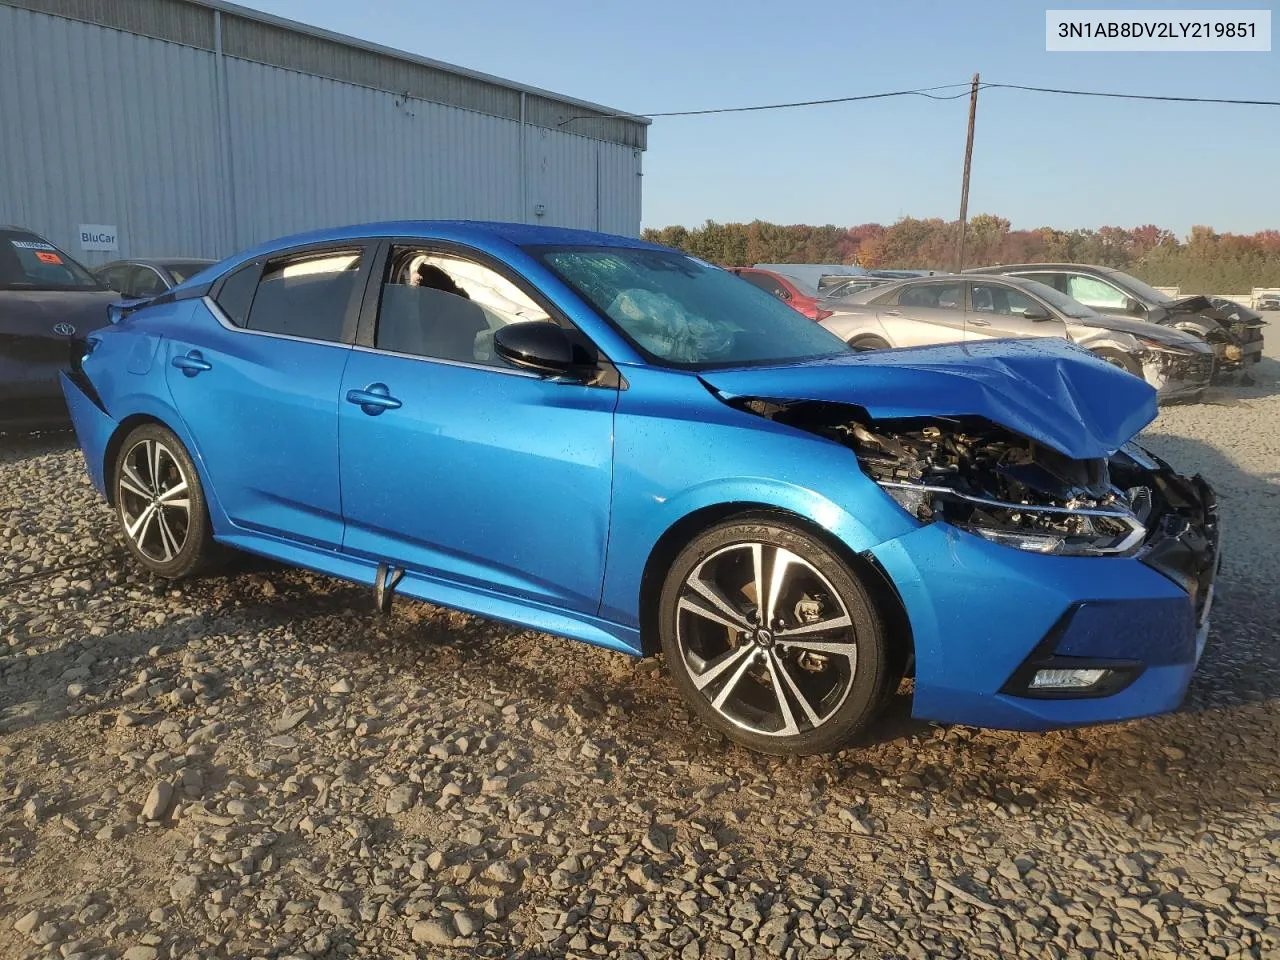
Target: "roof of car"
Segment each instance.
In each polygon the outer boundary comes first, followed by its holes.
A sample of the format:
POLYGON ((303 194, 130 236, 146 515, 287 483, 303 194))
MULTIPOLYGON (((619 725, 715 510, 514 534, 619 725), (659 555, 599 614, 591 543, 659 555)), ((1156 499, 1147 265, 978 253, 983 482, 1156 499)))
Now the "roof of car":
POLYGON ((1075 270, 1094 271, 1110 273, 1117 272, 1116 268, 1107 267, 1098 265, 1074 263, 1016 263, 1014 264, 1004 264, 982 267, 968 268, 965 273, 1001 273, 1008 270, 1019 269, 1054 270, 1075 270))
POLYGON ((516 245, 611 246, 625 248, 664 249, 643 240, 592 231, 520 223, 455 220, 411 220, 370 223, 313 231, 272 240, 251 251, 257 254, 304 244, 391 236, 465 241, 501 240, 516 245))

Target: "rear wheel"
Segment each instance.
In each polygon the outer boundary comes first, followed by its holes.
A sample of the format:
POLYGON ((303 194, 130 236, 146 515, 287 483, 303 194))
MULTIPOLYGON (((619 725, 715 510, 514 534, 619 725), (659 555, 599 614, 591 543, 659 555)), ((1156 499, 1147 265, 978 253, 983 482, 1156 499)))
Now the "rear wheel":
POLYGON ((193 462, 178 438, 165 427, 151 422, 132 430, 122 444, 114 465, 115 501, 122 534, 131 553, 152 573, 168 578, 180 578, 196 572, 210 559, 213 546, 205 499, 193 462))
POLYGON ((1091 351, 1097 356, 1109 364, 1118 367, 1139 378, 1143 377, 1141 366, 1129 355, 1117 350, 1109 348, 1099 348, 1091 351))
POLYGON ((885 701, 884 689, 890 680, 885 628, 865 588, 838 557, 810 534, 781 521, 729 520, 702 534, 678 555, 665 581, 660 606, 661 641, 669 669, 680 692, 699 716, 730 739, 764 753, 787 755, 819 753, 837 749, 868 725, 885 701))
POLYGON ((863 352, 875 350, 890 349, 891 345, 887 341, 880 337, 873 335, 864 335, 853 339, 849 341, 849 345, 855 352, 863 352))

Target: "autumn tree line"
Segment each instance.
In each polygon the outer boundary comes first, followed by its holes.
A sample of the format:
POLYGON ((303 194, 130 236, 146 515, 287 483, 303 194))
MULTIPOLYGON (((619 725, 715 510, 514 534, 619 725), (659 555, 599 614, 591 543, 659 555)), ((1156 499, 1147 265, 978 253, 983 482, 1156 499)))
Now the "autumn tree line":
MULTIPOLYGON (((1012 231, 1009 220, 985 213, 970 219, 966 234, 965 266, 1031 262, 1071 262, 1097 264, 1123 269, 1157 286, 1179 286, 1184 292, 1241 293, 1256 287, 1280 287, 1280 230, 1268 230, 1250 235, 1220 234, 1205 226, 1194 226, 1186 240, 1179 240, 1171 231, 1152 225, 1133 228, 1109 227, 1065 231, 1048 227, 1012 231)), ((743 266, 758 263, 845 263, 869 267, 953 270, 960 222, 906 217, 889 226, 866 224, 850 227, 713 222, 692 229, 680 226, 644 230, 644 239, 677 248, 722 266, 743 266)))

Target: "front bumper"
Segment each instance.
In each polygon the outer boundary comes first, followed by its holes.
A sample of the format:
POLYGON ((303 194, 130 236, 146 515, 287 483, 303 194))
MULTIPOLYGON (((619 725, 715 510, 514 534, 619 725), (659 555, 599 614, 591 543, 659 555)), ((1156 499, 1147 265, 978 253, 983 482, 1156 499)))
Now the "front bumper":
POLYGON ((1073 557, 1040 555, 1001 546, 937 521, 872 549, 871 553, 896 586, 912 628, 916 659, 914 717, 984 727, 1037 730, 1117 721, 1171 711, 1179 707, 1204 648, 1222 538, 1212 491, 1198 479, 1178 478, 1176 494, 1192 491, 1197 502, 1169 515, 1138 555, 1127 557, 1073 557), (1046 660, 1053 666, 1114 666, 1123 682, 1098 691, 1048 696, 1030 694, 1024 681, 1046 660))
POLYGON ((1211 383, 1215 370, 1215 358, 1213 352, 1191 353, 1156 352, 1152 351, 1142 357, 1144 378, 1157 389, 1158 398, 1161 402, 1199 398, 1211 383))

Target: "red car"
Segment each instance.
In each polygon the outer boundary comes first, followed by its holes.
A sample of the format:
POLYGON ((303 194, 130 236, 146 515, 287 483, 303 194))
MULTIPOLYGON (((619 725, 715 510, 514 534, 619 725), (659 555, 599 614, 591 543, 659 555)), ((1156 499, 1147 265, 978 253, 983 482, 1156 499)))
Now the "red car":
POLYGON ((795 280, 773 271, 754 268, 730 268, 734 273, 756 286, 777 297, 813 321, 820 321, 832 315, 831 311, 820 308, 818 298, 804 292, 795 280))

